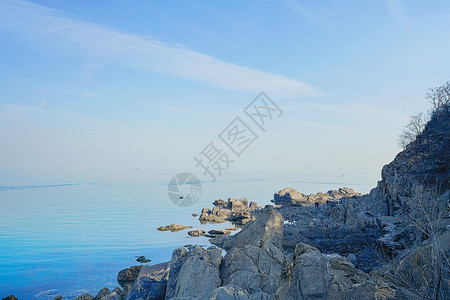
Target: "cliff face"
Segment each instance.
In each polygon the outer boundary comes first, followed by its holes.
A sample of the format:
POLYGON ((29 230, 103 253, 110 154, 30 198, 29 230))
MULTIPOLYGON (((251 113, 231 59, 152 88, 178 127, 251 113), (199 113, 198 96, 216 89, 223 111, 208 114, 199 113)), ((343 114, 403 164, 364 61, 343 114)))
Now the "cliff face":
POLYGON ((433 116, 426 126, 424 130, 413 143, 409 144, 405 150, 399 153, 391 163, 384 166, 382 170, 382 180, 378 182, 377 187, 371 191, 371 197, 385 199, 387 206, 387 214, 394 216, 403 214, 408 206, 407 204, 413 196, 416 185, 422 185, 429 190, 432 190, 439 195, 441 195, 450 188, 449 179, 450 143, 449 139, 450 133, 450 116, 446 113, 432 115, 433 116))

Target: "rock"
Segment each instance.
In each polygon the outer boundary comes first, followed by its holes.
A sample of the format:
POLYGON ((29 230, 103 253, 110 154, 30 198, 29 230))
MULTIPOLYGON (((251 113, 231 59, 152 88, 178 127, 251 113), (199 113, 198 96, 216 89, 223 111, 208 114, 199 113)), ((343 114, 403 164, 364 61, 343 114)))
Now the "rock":
POLYGON ((255 210, 260 208, 260 206, 258 206, 258 203, 253 201, 251 201, 249 205, 250 210, 255 210))
POLYGON ((202 236, 207 232, 203 230, 191 230, 193 231, 189 231, 188 234, 189 236, 196 237, 202 236))
POLYGON ((246 292, 243 288, 237 286, 229 285, 225 285, 227 286, 222 286, 214 290, 213 294, 210 300, 248 300, 249 298, 248 294, 246 292))
POLYGON ((300 243, 296 245, 294 255, 294 263, 299 263, 300 261, 300 256, 305 253, 318 252, 320 251, 316 248, 307 244, 303 243, 300 243))
POLYGON ((157 229, 160 231, 166 231, 177 232, 183 230, 187 228, 192 228, 192 226, 188 226, 176 224, 170 224, 170 225, 158 227, 157 229))
POLYGON ((170 262, 165 262, 167 263, 163 263, 150 266, 146 265, 140 271, 136 280, 131 287, 126 299, 128 300, 137 299, 164 299, 165 297, 166 290, 170 267, 170 262))
POLYGON ((217 201, 216 199, 213 203, 214 206, 218 207, 222 207, 226 205, 227 203, 226 201, 219 199, 217 201))
POLYGON ((259 247, 262 241, 270 241, 276 248, 281 248, 281 244, 283 236, 284 224, 284 220, 280 213, 272 209, 268 208, 263 210, 256 220, 247 225, 239 232, 232 236, 224 238, 218 238, 210 240, 210 242, 227 250, 236 247, 243 247, 247 245, 250 245, 259 247))
POLYGON ((203 249, 196 244, 189 252, 184 248, 177 249, 173 252, 166 292, 166 299, 179 298, 184 298, 207 299, 213 294, 214 290, 221 285, 221 280, 219 274, 219 266, 222 260, 221 253, 222 249, 215 249, 207 250, 203 249))
POLYGON ((230 235, 231 233, 231 231, 227 230, 220 230, 214 229, 207 232, 212 235, 230 235))
POLYGON ((239 230, 239 228, 235 227, 227 227, 226 230, 235 231, 239 230))
POLYGON ((3 298, 2 300, 18 300, 15 296, 11 295, 8 296, 3 298))
POLYGON ((294 204, 295 202, 299 202, 305 200, 307 200, 306 199, 304 195, 305 194, 299 193, 296 189, 288 187, 281 190, 274 194, 275 205, 276 204, 294 204))
POLYGON ((52 300, 62 300, 63 298, 63 296, 59 295, 57 296, 52 300))
POLYGON ((72 299, 73 300, 92 300, 95 298, 91 296, 92 295, 86 293, 72 299))
POLYGON ((355 254, 352 253, 350 254, 346 257, 348 261, 349 260, 352 264, 356 265, 357 263, 357 259, 355 254))
POLYGON ((229 200, 227 204, 227 208, 233 212, 241 212, 247 209, 248 207, 246 201, 247 203, 247 199, 243 198, 241 199, 230 199, 229 200), (242 199, 245 199, 246 200, 242 200, 242 199))
POLYGON ((315 251, 313 252, 307 252, 302 254, 298 260, 300 262, 295 265, 293 271, 293 278, 288 292, 287 299, 328 299, 328 287, 330 283, 330 278, 327 269, 327 264, 325 259, 320 252, 315 251))
POLYGON ((265 293, 271 295, 275 294, 279 287, 281 274, 282 274, 284 262, 284 255, 279 249, 273 246, 270 242, 264 241, 260 247, 250 246, 245 246, 241 248, 235 247, 228 251, 223 260, 221 275, 223 281, 223 285, 232 285, 240 287, 251 295, 258 293, 265 293))
POLYGON ((137 257, 136 261, 142 263, 147 263, 151 262, 151 260, 146 258, 145 256, 140 256, 138 257, 137 257))
POLYGON ((111 292, 108 288, 104 287, 106 288, 104 288, 99 291, 94 299, 95 300, 99 300, 106 296, 107 296, 112 293, 111 292))
POLYGON ((193 217, 197 217, 199 215, 197 213, 193 213, 192 215, 193 217))
MULTIPOLYGON (((110 294, 103 296, 105 297, 100 298, 100 300, 125 300, 126 298, 126 294, 123 294, 122 296, 122 292, 120 288, 118 287, 116 287, 110 294)), ((129 284, 124 290, 125 291, 129 288, 129 284)))
POLYGON ((118 283, 124 288, 125 286, 130 285, 137 279, 139 273, 143 266, 139 265, 140 266, 133 266, 120 271, 118 274, 117 279, 118 283))

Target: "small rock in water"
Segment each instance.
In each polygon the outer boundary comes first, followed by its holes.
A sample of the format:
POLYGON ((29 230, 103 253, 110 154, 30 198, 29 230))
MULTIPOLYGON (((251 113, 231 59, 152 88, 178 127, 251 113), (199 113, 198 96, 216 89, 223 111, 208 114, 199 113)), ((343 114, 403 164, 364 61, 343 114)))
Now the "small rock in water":
POLYGON ((195 213, 192 214, 193 217, 197 217, 199 215, 195 213))
POLYGON ((196 237, 202 236, 207 232, 203 230, 191 230, 193 231, 189 231, 188 234, 189 236, 196 237))
POLYGON ((57 296, 52 300, 62 300, 63 298, 63 296, 59 295, 57 296))
POLYGON ((136 261, 142 263, 147 263, 151 262, 151 260, 146 258, 145 256, 140 256, 138 257, 137 257, 136 261))
POLYGON ((214 229, 207 232, 212 235, 228 235, 232 233, 228 230, 216 230, 214 229))
POLYGON ((3 298, 2 300, 18 300, 15 296, 11 295, 8 296, 3 298))
POLYGON ((192 228, 192 226, 188 226, 176 224, 170 224, 170 225, 158 227, 157 229, 160 231, 168 231, 175 232, 183 230, 187 228, 192 228))

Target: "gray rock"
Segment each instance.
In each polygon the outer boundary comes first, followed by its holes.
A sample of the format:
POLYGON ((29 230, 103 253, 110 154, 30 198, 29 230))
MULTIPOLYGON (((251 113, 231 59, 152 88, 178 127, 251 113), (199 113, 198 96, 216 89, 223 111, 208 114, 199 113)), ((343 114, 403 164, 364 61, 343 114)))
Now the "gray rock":
POLYGON ((179 298, 183 298, 208 299, 213 293, 216 288, 220 286, 221 282, 219 274, 219 266, 222 260, 221 253, 222 249, 213 249, 207 250, 203 249, 196 244, 190 251, 186 251, 186 249, 182 248, 177 249, 173 252, 166 292, 166 299, 179 298))
POLYGON ((72 299, 73 300, 92 300, 95 298, 91 296, 92 295, 86 293, 72 299))
POLYGON ((282 274, 284 262, 284 255, 280 250, 269 242, 265 241, 260 247, 252 246, 245 246, 241 248, 235 247, 228 251, 223 260, 221 275, 223 281, 223 285, 232 285, 240 287, 251 296, 257 293, 265 293, 271 295, 275 294, 279 287, 281 274, 282 274))
POLYGON ((330 283, 330 279, 327 268, 327 262, 320 252, 308 252, 302 254, 299 260, 300 262, 295 265, 293 271, 293 278, 288 292, 287 299, 328 299, 328 287, 330 283))
POLYGON ((139 265, 140 266, 133 266, 120 271, 118 274, 117 279, 118 283, 123 287, 127 285, 131 285, 137 278, 140 271, 143 266, 139 265))
POLYGON ((297 202, 306 201, 305 195, 301 193, 299 193, 296 189, 288 187, 281 190, 274 194, 275 205, 276 204, 293 204, 297 202))
POLYGON ((227 250, 236 247, 243 247, 247 245, 250 245, 259 247, 262 241, 270 241, 276 248, 281 248, 281 244, 283 236, 284 224, 284 220, 281 214, 272 209, 268 208, 263 210, 256 220, 248 224, 239 232, 233 236, 222 238, 212 239, 211 242, 212 243, 227 250))
POLYGON ((106 288, 101 289, 98 293, 94 299, 95 300, 99 300, 104 297, 109 295, 111 292, 108 288, 104 287, 106 288))
POLYGON ((240 287, 231 285, 225 285, 227 286, 222 286, 214 290, 213 294, 210 300, 248 300, 249 298, 248 294, 245 291, 245 290, 240 287))
POLYGON ((140 299, 150 300, 151 299, 164 299, 166 290, 170 267, 170 262, 165 262, 167 263, 163 263, 150 266, 144 266, 140 271, 136 280, 131 287, 126 298, 127 300, 140 299))

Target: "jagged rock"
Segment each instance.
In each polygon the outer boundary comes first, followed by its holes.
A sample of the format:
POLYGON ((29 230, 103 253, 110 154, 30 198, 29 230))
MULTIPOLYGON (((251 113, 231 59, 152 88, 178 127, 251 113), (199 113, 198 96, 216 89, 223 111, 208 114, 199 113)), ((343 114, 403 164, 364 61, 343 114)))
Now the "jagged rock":
POLYGON ((136 258, 136 261, 142 263, 147 263, 151 262, 151 260, 146 258, 145 256, 140 256, 136 258))
MULTIPOLYGON (((117 287, 108 295, 103 296, 105 297, 100 298, 100 300, 123 300, 127 299, 125 297, 126 294, 122 294, 122 293, 121 289, 117 287)), ((124 290, 126 289, 127 290, 129 286, 127 286, 124 290)))
POLYGON ((111 292, 108 288, 104 287, 106 288, 103 288, 99 291, 94 299, 95 300, 99 300, 106 296, 107 296, 112 293, 111 292))
POLYGON ((281 248, 281 244, 283 236, 284 224, 284 220, 281 214, 271 208, 265 208, 256 220, 248 224, 239 232, 233 236, 222 238, 211 239, 211 244, 212 243, 227 250, 236 247, 243 247, 247 245, 250 245, 259 247, 262 241, 270 241, 276 248, 281 248))
POLYGON ((288 187, 281 190, 274 194, 275 205, 276 204, 293 204, 297 202, 306 201, 305 195, 301 193, 299 193, 296 189, 288 187))
MULTIPOLYGON (((57 296, 52 300, 62 300, 63 298, 63 296, 59 295, 57 296)), ((11 298, 10 300, 12 300, 11 298)))
POLYGON ((260 208, 262 207, 258 206, 258 203, 253 201, 251 201, 249 205, 249 209, 251 210, 255 210, 260 208))
POLYGON ((73 300, 92 300, 95 298, 91 296, 92 295, 86 293, 72 299, 73 300))
POLYGON ((221 273, 224 285, 233 285, 238 286, 245 290, 249 295, 257 293, 266 293, 273 296, 279 288, 281 274, 282 274, 284 262, 284 255, 280 250, 267 241, 263 241, 261 247, 251 246, 245 246, 241 248, 235 247, 228 251, 224 258, 221 273))
POLYGON ((120 271, 118 274, 117 279, 118 283, 124 288, 125 286, 130 285, 137 279, 139 273, 143 266, 139 265, 140 266, 133 266, 120 271))
POLYGON ((170 225, 158 227, 157 229, 160 231, 168 231, 175 232, 183 230, 187 228, 192 228, 192 226, 188 226, 176 224, 170 224, 170 225))
POLYGON ((2 300, 18 300, 14 295, 10 295, 8 296, 3 298, 2 300))
POLYGON ((163 263, 150 266, 146 265, 140 271, 136 280, 131 287, 126 298, 127 300, 140 299, 164 299, 165 297, 166 290, 170 267, 170 262, 165 262, 167 263, 163 263))
POLYGON ((207 250, 203 249, 196 244, 189 252, 184 248, 177 249, 173 252, 166 292, 166 299, 179 298, 183 298, 208 299, 213 293, 216 288, 220 286, 221 282, 219 274, 219 266, 222 260, 221 253, 222 249, 213 249, 207 250))
POLYGON ((207 232, 203 230, 191 230, 193 231, 189 231, 188 234, 189 236, 196 237, 202 236, 207 232))
POLYGON ((326 193, 319 192, 316 194, 307 195, 300 193, 294 188, 286 188, 281 190, 274 194, 274 198, 275 204, 280 205, 290 205, 307 206, 312 205, 316 203, 323 204, 329 201, 335 201, 340 200, 343 198, 347 198, 357 196, 361 196, 361 193, 355 193, 353 189, 349 188, 341 188, 338 190, 331 190, 326 193))
POLYGON ((321 252, 316 248, 314 247, 304 243, 300 243, 295 246, 294 259, 294 263, 299 263, 300 261, 300 256, 305 253, 316 252, 321 252))
POLYGON ((216 199, 213 203, 214 206, 222 207, 228 204, 227 203, 227 202, 223 200, 219 199, 217 201, 216 199))

